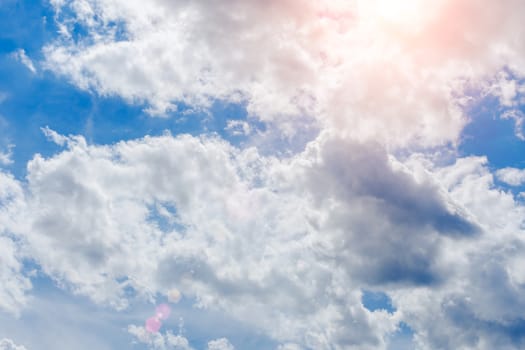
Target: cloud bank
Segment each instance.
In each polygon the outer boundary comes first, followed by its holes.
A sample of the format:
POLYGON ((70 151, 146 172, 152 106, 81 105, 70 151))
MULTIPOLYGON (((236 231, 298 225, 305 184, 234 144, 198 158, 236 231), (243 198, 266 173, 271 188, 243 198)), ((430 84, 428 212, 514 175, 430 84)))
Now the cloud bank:
POLYGON ((19 214, 12 214, 16 234, 26 242, 27 254, 40 264, 42 270, 75 292, 118 309, 125 308, 133 297, 167 293, 175 287, 202 307, 222 311, 259 329, 279 341, 319 349, 384 348, 402 320, 416 331, 416 341, 424 348, 454 347, 489 348, 522 344, 510 335, 521 321, 524 274, 521 268, 523 207, 510 195, 494 188, 493 177, 482 158, 466 158, 446 167, 435 167, 420 154, 403 163, 388 155, 384 147, 323 134, 298 155, 282 159, 258 154, 255 148, 239 149, 216 137, 171 136, 151 137, 104 146, 87 145, 82 137, 67 137, 67 149, 51 158, 36 157, 28 164, 27 189, 19 214), (380 290, 389 294, 397 311, 367 310, 360 299, 364 290, 380 290), (472 330, 472 322, 481 326, 472 330))
POLYGON ((70 0, 53 2, 63 31, 62 38, 45 48, 47 67, 71 80, 77 86, 105 95, 119 95, 131 102, 145 103, 151 115, 162 115, 182 104, 204 109, 217 99, 235 103, 244 102, 253 117, 276 124, 282 132, 293 133, 293 124, 307 116, 315 118, 324 127, 335 127, 356 138, 364 139, 377 138, 395 145, 417 144, 429 146, 455 142, 467 119, 461 108, 474 97, 469 91, 490 89, 485 83, 506 69, 523 78, 524 29, 521 23, 524 4, 518 0, 493 2, 438 0, 430 5, 422 0, 388 2, 381 0, 328 1, 294 0, 268 2, 229 0, 216 7, 205 1, 170 1, 70 0), (86 35, 76 36, 73 25, 85 28, 86 35))

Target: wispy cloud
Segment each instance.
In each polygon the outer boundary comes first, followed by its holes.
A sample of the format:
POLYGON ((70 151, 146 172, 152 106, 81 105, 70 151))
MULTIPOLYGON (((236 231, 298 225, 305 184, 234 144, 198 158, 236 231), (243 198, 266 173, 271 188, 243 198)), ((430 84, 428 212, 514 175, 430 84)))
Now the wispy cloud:
POLYGON ((0 165, 9 165, 13 163, 12 157, 13 155, 12 150, 14 147, 14 145, 8 145, 7 150, 5 151, 1 151, 0 149, 0 165))
POLYGON ((32 73, 36 73, 37 71, 34 65, 32 60, 28 57, 24 49, 20 49, 18 50, 12 54, 15 59, 16 59, 29 69, 32 73))

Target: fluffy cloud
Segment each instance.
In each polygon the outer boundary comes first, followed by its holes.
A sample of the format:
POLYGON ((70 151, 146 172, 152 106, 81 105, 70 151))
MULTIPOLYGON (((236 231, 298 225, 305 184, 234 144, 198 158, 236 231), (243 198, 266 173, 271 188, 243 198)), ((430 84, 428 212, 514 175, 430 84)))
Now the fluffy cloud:
POLYGON ((522 330, 525 301, 522 297, 525 285, 523 265, 523 220, 525 208, 514 200, 513 196, 494 187, 493 176, 488 169, 486 159, 473 157, 458 160, 455 164, 440 169, 434 173, 456 202, 460 203, 482 221, 483 233, 474 243, 466 241, 447 242, 443 259, 453 264, 448 280, 438 288, 422 288, 392 292, 394 304, 402 310, 411 327, 416 331, 415 339, 420 349, 443 349, 454 348, 477 349, 492 349, 496 348, 513 349, 523 348, 525 341, 522 330))
MULTIPOLYGON (((151 350, 194 350, 194 348, 190 346, 188 339, 181 335, 175 335, 169 331, 164 334, 158 333, 148 333, 145 328, 133 325, 128 326, 128 332, 136 338, 138 342, 148 345, 151 350)), ((233 350, 235 349, 231 343, 225 338, 221 338, 215 340, 209 341, 207 347, 208 350, 233 350)))
POLYGON ((519 186, 525 183, 525 170, 521 169, 511 168, 505 168, 497 171, 497 176, 499 180, 503 182, 512 186, 519 186))
MULTIPOLYGON (((413 143, 429 146, 455 142, 466 120, 461 108, 469 101, 466 91, 479 90, 484 83, 507 69, 517 76, 523 76, 523 30, 521 15, 525 5, 520 0, 507 0, 498 2, 465 0, 439 0, 430 5, 422 0, 387 2, 383 0, 328 1, 294 0, 268 2, 229 0, 216 7, 205 1, 189 1, 70 0, 53 2, 64 34, 61 39, 45 48, 46 67, 68 78, 78 86, 104 95, 117 94, 132 102, 147 103, 150 114, 163 114, 182 103, 198 108, 206 108, 216 99, 232 102, 245 101, 252 116, 272 122, 285 133, 294 133, 291 125, 306 116, 316 118, 321 125, 339 128, 356 138, 375 138, 394 145, 413 143), (73 25, 82 25, 87 35, 72 35, 73 25)), ((500 95, 504 102, 512 98, 511 87, 504 85, 500 95)))
POLYGON ((0 340, 0 350, 25 350, 27 349, 23 346, 19 346, 15 344, 12 340, 8 339, 4 339, 0 340))
MULTIPOLYGON (((318 349, 383 349, 401 320, 415 329, 419 342, 432 348, 437 339, 453 339, 463 346, 469 345, 456 338, 443 301, 467 296, 479 321, 502 325, 518 316, 520 309, 508 307, 524 302, 515 290, 522 279, 520 267, 521 238, 517 235, 524 212, 511 196, 495 190, 483 159, 465 159, 450 167, 434 168, 421 158, 413 157, 403 164, 388 154, 381 144, 360 142, 325 132, 298 155, 281 159, 260 155, 254 148, 238 149, 215 137, 170 136, 149 137, 108 146, 90 146, 80 137, 65 137, 48 132, 68 148, 50 159, 37 156, 28 164, 26 210, 24 223, 17 226, 18 234, 28 242, 27 251, 41 266, 42 270, 75 292, 88 296, 94 301, 124 308, 135 293, 149 298, 157 293, 166 294, 175 287, 202 307, 221 311, 263 331, 276 340, 318 349), (392 314, 384 310, 369 311, 361 304, 362 289, 382 290, 391 296, 398 310, 392 314), (508 271, 508 281, 498 289, 489 288, 479 267, 482 260, 489 270, 508 271), (441 327, 431 326, 427 310, 444 319, 441 327), (495 293, 502 295, 501 303, 487 305, 495 293), (503 253, 514 244, 514 254, 503 253), (481 191, 485 196, 472 196, 473 191, 481 191), (492 251, 503 249, 499 259, 492 251)), ((154 346, 167 346, 169 340, 144 339, 154 346)), ((493 338, 482 328, 472 336, 493 338)), ((140 328, 129 328, 140 340, 140 328)))
POLYGON ((327 139, 306 151, 312 151, 317 161, 309 165, 300 177, 306 181, 299 185, 312 191, 315 206, 323 213, 323 219, 318 221, 319 231, 332 239, 331 246, 339 250, 336 255, 339 260, 369 285, 401 282, 419 284, 435 283, 439 280, 439 268, 434 264, 438 259, 441 236, 471 238, 479 233, 479 229, 475 223, 470 221, 464 209, 456 204, 429 178, 419 181, 398 162, 390 156, 377 144, 358 144, 339 139, 327 139), (402 248, 403 256, 397 254, 402 248), (333 232, 333 237, 327 234, 333 232))
MULTIPOLYGON (((176 137, 166 136, 118 144, 112 147, 89 147, 79 138, 69 139, 69 150, 49 159, 37 157, 30 163, 28 176, 32 216, 27 233, 27 240, 32 243, 30 253, 41 265, 44 271, 97 302, 108 302, 118 307, 126 306, 124 291, 131 286, 141 293, 166 292, 177 285, 185 295, 194 295, 202 306, 220 308, 244 320, 256 311, 261 315, 255 324, 279 337, 301 336, 305 316, 315 323, 310 333, 315 342, 327 347, 331 336, 324 333, 328 322, 341 317, 348 318, 354 314, 364 322, 362 332, 373 326, 375 320, 381 320, 380 327, 388 330, 389 316, 381 313, 371 315, 361 306, 355 310, 338 310, 338 305, 349 303, 360 305, 358 290, 333 302, 324 290, 329 279, 329 265, 316 267, 315 257, 308 254, 311 227, 296 206, 305 206, 294 192, 286 189, 290 184, 278 182, 280 162, 260 157, 253 149, 240 152, 219 139, 199 139, 186 136, 176 137), (160 220, 179 222, 173 229, 159 230, 160 220), (282 329, 273 327, 275 322, 288 326, 282 329), (319 304, 315 300, 315 296, 325 300, 319 304), (267 172, 275 170, 278 174, 270 176, 267 172), (310 286, 303 283, 314 280, 315 284, 310 286), (276 312, 284 314, 276 320, 276 312)), ((373 342, 379 342, 382 335, 370 333, 373 342)), ((342 332, 340 324, 333 332, 342 332)))
MULTIPOLYGON (((47 68, 70 79, 77 86, 104 95, 118 95, 134 103, 145 103, 151 115, 163 115, 181 104, 205 109, 217 100, 246 104, 249 113, 289 136, 310 117, 321 132, 300 153, 282 158, 261 155, 256 148, 238 149, 216 136, 148 137, 104 146, 88 145, 82 137, 66 137, 44 128, 47 138, 67 148, 50 158, 37 155, 28 163, 26 183, 22 185, 6 174, 0 180, 4 248, 2 277, 15 287, 0 291, 15 300, 0 306, 22 305, 28 282, 21 276, 21 249, 60 284, 99 303, 123 310, 135 296, 152 298, 176 288, 202 308, 217 309, 257 329, 283 344, 280 349, 386 349, 390 335, 405 321, 415 332, 415 341, 421 349, 482 349, 523 347, 525 266, 523 260, 523 206, 510 194, 497 189, 485 158, 465 158, 443 167, 428 154, 396 159, 400 147, 454 144, 468 119, 463 108, 471 102, 468 90, 496 96, 503 107, 513 109, 502 116, 514 120, 519 138, 524 117, 518 113, 524 64, 523 0, 479 1, 470 0, 346 1, 285 0, 268 2, 228 0, 215 7, 206 1, 52 0, 62 37, 44 49, 47 68), (390 296, 397 311, 366 310, 361 301, 363 290, 381 291, 390 296)), ((149 335, 140 327, 130 326, 129 332, 153 349, 191 349, 187 339, 170 333, 149 335)), ((510 184, 522 182, 514 170, 503 169, 496 176, 510 184)), ((230 132, 250 134, 250 124, 230 121, 230 132)), ((210 341, 208 349, 232 347, 226 340, 210 341)))
POLYGON ((216 340, 208 342, 208 350, 234 350, 234 348, 232 344, 225 338, 221 338, 216 340))
POLYGON ((151 334, 153 333, 148 333, 144 327, 139 327, 131 324, 128 328, 128 332, 134 336, 141 343, 148 345, 149 349, 154 350, 195 350, 189 345, 189 341, 184 337, 180 335, 175 335, 170 332, 165 333, 164 335, 159 333, 151 334))
MULTIPOLYGON (((464 158, 447 167, 438 167, 424 156, 413 156, 403 163, 392 156, 379 143, 363 142, 324 132, 300 154, 281 159, 261 155, 253 148, 237 149, 217 137, 170 136, 150 137, 105 146, 87 145, 83 137, 65 137, 46 129, 47 136, 68 148, 48 159, 37 155, 28 165, 27 188, 6 174, 2 175, 2 220, 5 228, 2 278, 8 298, 4 307, 22 306, 29 283, 21 274, 21 249, 42 267, 43 271, 73 291, 118 309, 126 307, 134 295, 150 298, 157 293, 166 294, 175 287, 202 307, 222 311, 260 330, 279 341, 319 349, 383 349, 401 320, 413 328, 421 348, 485 348, 520 345, 522 340, 512 332, 521 324, 525 278, 521 256, 525 246, 521 235, 525 209, 509 194, 496 189, 484 158, 464 158), (368 310, 361 304, 362 289, 382 290, 390 295, 398 311, 368 310), (477 328, 461 328, 473 323, 478 324, 477 328)), ((154 348, 190 345, 175 336, 149 336, 132 326, 131 333, 154 348)))
POLYGON ((514 107, 525 104, 524 96, 525 91, 525 86, 522 82, 511 76, 507 73, 503 72, 499 76, 497 80, 493 83, 489 90, 491 94, 498 97, 500 105, 506 107, 514 107))
POLYGON ((17 230, 17 219, 24 206, 25 200, 22 188, 18 182, 10 175, 0 172, 0 282, 0 310, 7 311, 16 315, 27 302, 26 292, 31 288, 31 284, 29 280, 23 276, 23 268, 20 242, 14 234, 17 230))

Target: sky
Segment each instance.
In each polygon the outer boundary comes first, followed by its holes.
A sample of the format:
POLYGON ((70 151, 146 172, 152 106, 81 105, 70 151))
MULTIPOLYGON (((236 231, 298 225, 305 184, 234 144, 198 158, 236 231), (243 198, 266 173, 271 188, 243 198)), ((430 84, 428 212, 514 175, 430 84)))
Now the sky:
POLYGON ((0 350, 134 349, 139 350, 346 350, 523 349, 525 345, 525 27, 525 3, 520 0, 286 0, 272 1, 242 0, 4 0, 0 2, 0 350))

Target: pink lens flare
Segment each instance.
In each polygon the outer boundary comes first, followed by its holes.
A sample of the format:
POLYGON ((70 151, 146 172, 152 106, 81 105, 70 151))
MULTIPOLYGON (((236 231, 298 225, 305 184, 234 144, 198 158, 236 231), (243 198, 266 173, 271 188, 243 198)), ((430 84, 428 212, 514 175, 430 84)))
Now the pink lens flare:
POLYGON ((169 302, 175 304, 179 302, 182 296, 179 290, 175 288, 169 291, 167 296, 169 302))
POLYGON ((158 318, 154 316, 155 317, 151 317, 146 320, 145 327, 146 331, 150 333, 157 333, 159 330, 162 324, 162 323, 158 318))
POLYGON ((166 320, 169 316, 171 312, 171 309, 169 305, 165 304, 161 304, 156 307, 156 317, 161 320, 166 320))

